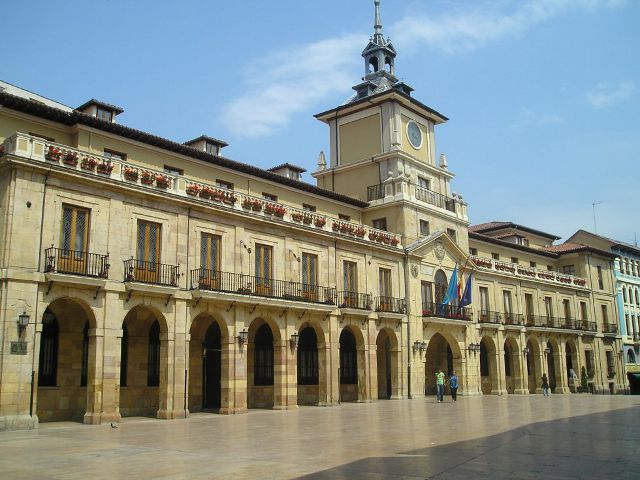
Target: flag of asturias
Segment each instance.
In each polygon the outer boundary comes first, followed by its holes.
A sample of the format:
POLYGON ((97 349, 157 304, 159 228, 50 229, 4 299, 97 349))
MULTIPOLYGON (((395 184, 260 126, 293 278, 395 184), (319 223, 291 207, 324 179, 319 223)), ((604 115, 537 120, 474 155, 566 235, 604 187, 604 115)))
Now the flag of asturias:
POLYGON ((457 299, 458 285, 457 265, 456 265, 452 274, 449 284, 448 289, 443 299, 442 303, 446 305, 451 303, 455 299, 457 299))

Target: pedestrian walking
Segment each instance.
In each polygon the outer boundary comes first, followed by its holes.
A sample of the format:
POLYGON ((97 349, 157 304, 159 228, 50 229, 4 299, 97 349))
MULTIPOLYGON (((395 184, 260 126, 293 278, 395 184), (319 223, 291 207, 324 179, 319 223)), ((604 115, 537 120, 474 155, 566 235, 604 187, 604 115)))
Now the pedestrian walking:
POLYGON ((542 383, 543 395, 545 396, 549 396, 549 385, 548 381, 547 376, 546 374, 543 374, 542 379, 542 383))
POLYGON ((436 379, 436 387, 437 399, 437 403, 443 403, 444 385, 445 375, 442 370, 443 369, 439 369, 435 375, 436 379))
POLYGON ((455 403, 457 401, 458 379, 457 375, 456 375, 455 371, 453 371, 449 379, 449 383, 451 394, 452 399, 455 403))

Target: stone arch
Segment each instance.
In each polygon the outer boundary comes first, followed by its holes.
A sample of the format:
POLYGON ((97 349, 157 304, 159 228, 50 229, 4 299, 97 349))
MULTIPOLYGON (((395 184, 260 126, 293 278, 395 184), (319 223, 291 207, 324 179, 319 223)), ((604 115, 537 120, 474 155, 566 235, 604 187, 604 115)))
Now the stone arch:
POLYGON ((281 350, 280 340, 281 336, 276 323, 268 317, 258 317, 251 322, 248 332, 247 357, 247 408, 274 408, 275 402, 276 382, 282 379, 276 379, 276 371, 281 368, 280 356, 281 350))
POLYGON ((549 338, 547 342, 547 347, 548 353, 545 351, 547 367, 547 375, 551 392, 555 392, 557 386, 562 385, 562 378, 561 374, 562 364, 560 353, 559 342, 553 338, 549 338))
MULTIPOLYGON (((120 412, 122 416, 143 416, 160 417, 161 412, 167 410, 168 373, 168 323, 165 317, 156 307, 140 304, 130 309, 125 316, 122 324, 123 332, 126 330, 126 358, 121 358, 120 368, 121 368, 119 397, 120 412)), ((125 338, 123 333, 123 342, 125 338)))
MULTIPOLYGON (((462 355, 458 343, 452 335, 446 332, 437 332, 432 335, 428 342, 425 354, 425 395, 436 395, 435 372, 441 368, 448 375, 455 371, 459 379, 459 384, 461 388, 464 384, 463 378, 464 372, 462 366, 462 355)), ((447 386, 444 391, 448 390, 447 386)))
POLYGON ((378 399, 385 399, 398 398, 399 394, 399 359, 400 351, 396 334, 391 328, 382 328, 379 332, 376 341, 376 346, 378 399))
POLYGON ((496 394, 499 390, 499 367, 497 363, 497 348, 494 339, 486 334, 480 341, 480 368, 481 390, 483 394, 496 394))
POLYGON ((526 359, 528 382, 527 381, 529 392, 532 394, 541 392, 541 379, 543 370, 542 361, 542 350, 538 339, 534 336, 530 336, 527 340, 526 348, 528 349, 526 359))
POLYGON ((569 387, 572 392, 575 392, 580 383, 580 373, 578 353, 578 349, 575 341, 571 338, 566 340, 565 345, 565 356, 564 363, 567 376, 567 382, 569 387), (573 372, 573 379, 572 376, 572 370, 573 372))
POLYGON ((96 385, 96 379, 101 378, 97 373, 100 363, 97 356, 96 318, 92 309, 85 301, 74 297, 62 296, 51 301, 45 309, 40 320, 43 326, 42 331, 37 339, 39 347, 38 352, 37 391, 34 399, 36 413, 41 422, 70 420, 91 423, 94 412, 102 407, 96 401, 96 396, 99 389, 96 385))
POLYGON ((513 394, 522 388, 523 383, 522 372, 522 355, 517 340, 512 336, 510 335, 505 338, 504 345, 504 357, 505 379, 507 393, 513 394))
POLYGON ((218 412, 222 409, 230 409, 231 395, 230 375, 233 343, 229 338, 229 332, 226 323, 217 315, 207 312, 202 312, 195 317, 191 323, 190 333, 188 367, 189 376, 188 380, 189 410, 193 412, 205 410, 218 412))

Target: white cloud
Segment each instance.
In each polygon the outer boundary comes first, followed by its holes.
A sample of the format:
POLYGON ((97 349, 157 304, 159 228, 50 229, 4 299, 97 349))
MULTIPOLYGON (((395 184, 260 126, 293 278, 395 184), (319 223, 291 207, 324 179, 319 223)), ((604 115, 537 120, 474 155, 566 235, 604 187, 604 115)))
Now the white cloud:
POLYGON ((355 68, 358 63, 360 50, 366 43, 366 35, 351 34, 334 39, 328 39, 276 53, 248 67, 245 72, 245 93, 230 102, 224 107, 222 115, 226 125, 234 135, 254 138, 270 134, 286 124, 294 113, 307 110, 317 102, 334 94, 344 92, 346 97, 354 81, 355 68))
POLYGON ((629 98, 635 94, 636 92, 635 84, 630 81, 622 81, 617 83, 600 83, 586 94, 587 101, 596 108, 605 108, 629 98))
POLYGON ((560 125, 565 123, 564 118, 559 114, 547 112, 548 113, 538 113, 526 108, 521 108, 518 114, 518 117, 516 121, 512 126, 514 128, 542 127, 547 126, 560 125))
MULTIPOLYGON (((294 114, 308 110, 322 101, 342 92, 346 98, 359 77, 357 66, 361 62, 360 51, 365 46, 368 34, 352 34, 285 49, 255 62, 245 69, 242 94, 226 103, 219 118, 234 136, 256 138, 272 134, 287 124, 294 114)), ((408 57, 416 48, 429 48, 452 54, 467 52, 503 38, 520 34, 539 23, 572 10, 586 11, 623 4, 626 0, 485 0, 470 7, 467 1, 454 1, 446 13, 433 15, 426 10, 414 12, 389 28, 395 47, 408 57)), ((547 124, 561 123, 562 118, 552 116, 538 118, 547 124)), ((425 9, 430 3, 425 1, 425 9)))

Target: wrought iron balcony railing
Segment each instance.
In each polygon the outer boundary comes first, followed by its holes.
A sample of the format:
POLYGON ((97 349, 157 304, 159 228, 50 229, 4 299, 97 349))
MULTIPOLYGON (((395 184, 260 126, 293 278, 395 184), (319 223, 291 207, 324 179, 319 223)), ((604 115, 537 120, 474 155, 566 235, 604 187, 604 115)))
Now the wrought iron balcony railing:
POLYGON ((45 250, 45 260, 46 258, 45 272, 52 272, 82 276, 100 278, 108 278, 109 263, 108 256, 80 251, 50 247, 45 250))
POLYGON ((372 201, 382 199, 385 197, 385 188, 384 184, 377 184, 379 185, 367 186, 367 201, 371 202, 372 201))
POLYGON ((383 312, 396 313, 402 314, 406 313, 406 303, 404 299, 397 298, 385 296, 376 297, 375 304, 375 310, 379 312, 383 312))
POLYGON ((597 331, 597 323, 592 321, 584 320, 577 320, 573 323, 575 323, 575 328, 578 330, 582 330, 586 331, 595 332, 597 331))
POLYGON ((613 323, 604 323, 602 329, 603 333, 608 334, 617 334, 618 332, 618 325, 613 323))
POLYGON ((416 199, 420 200, 435 206, 441 208, 445 209, 451 212, 455 212, 456 211, 454 199, 441 194, 430 190, 426 188, 415 185, 415 193, 416 199))
POLYGON ((355 292, 347 291, 343 291, 338 293, 338 306, 341 308, 350 308, 366 310, 372 310, 372 302, 371 295, 355 292))
POLYGON ((452 305, 447 305, 435 303, 422 303, 422 317, 433 317, 471 321, 472 319, 472 311, 470 307, 460 307, 452 305))
POLYGON ((502 322, 502 314, 499 312, 490 311, 486 310, 482 310, 478 312, 478 320, 480 323, 499 324, 502 322))
POLYGON ((336 305, 336 288, 324 287, 320 286, 253 276, 200 268, 191 271, 191 289, 196 290, 214 291, 256 296, 311 303, 318 303, 330 305, 336 305))
POLYGON ((520 314, 508 313, 503 313, 503 322, 501 322, 505 325, 517 325, 521 326, 524 325, 524 315, 520 314))
POLYGON ((175 287, 177 287, 180 275, 178 266, 145 261, 132 258, 124 261, 124 282, 136 282, 175 287))

